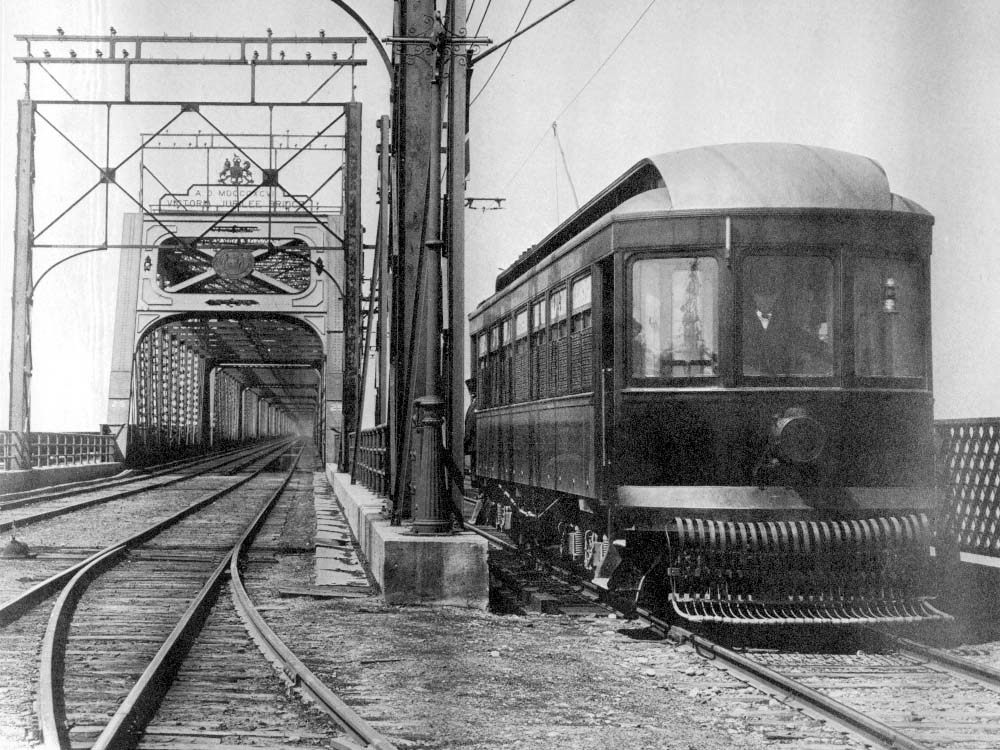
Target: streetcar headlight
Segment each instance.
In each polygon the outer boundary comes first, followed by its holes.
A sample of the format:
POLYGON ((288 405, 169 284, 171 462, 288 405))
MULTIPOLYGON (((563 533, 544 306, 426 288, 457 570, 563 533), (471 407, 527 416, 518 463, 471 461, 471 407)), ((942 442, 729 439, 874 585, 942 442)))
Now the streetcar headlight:
POLYGON ((816 462, 826 444, 826 431, 818 421, 807 414, 804 409, 796 407, 787 408, 783 415, 776 417, 772 430, 773 445, 778 458, 796 464, 806 464, 816 462))

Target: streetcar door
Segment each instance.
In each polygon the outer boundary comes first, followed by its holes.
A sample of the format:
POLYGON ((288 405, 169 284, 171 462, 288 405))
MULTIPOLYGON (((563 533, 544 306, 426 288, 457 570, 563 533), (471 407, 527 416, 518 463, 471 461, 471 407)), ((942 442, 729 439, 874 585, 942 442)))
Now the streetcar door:
POLYGON ((598 361, 598 382, 595 389, 598 399, 596 410, 598 421, 596 455, 596 464, 599 472, 598 485, 608 492, 609 474, 613 452, 614 400, 615 325, 615 301, 614 258, 609 256, 598 265, 600 312, 600 327, 598 361))

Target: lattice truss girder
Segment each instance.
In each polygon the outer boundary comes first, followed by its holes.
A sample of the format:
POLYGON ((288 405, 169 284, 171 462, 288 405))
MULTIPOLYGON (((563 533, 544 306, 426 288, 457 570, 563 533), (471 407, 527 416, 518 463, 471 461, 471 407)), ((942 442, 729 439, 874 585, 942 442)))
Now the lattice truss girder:
POLYGON ((161 436, 156 447, 198 444, 205 434, 202 418, 208 373, 212 373, 210 440, 232 441, 286 433, 294 428, 306 431, 319 419, 321 374, 324 355, 321 339, 302 322, 290 319, 232 313, 216 315, 192 315, 171 320, 144 336, 136 352, 135 414, 141 431, 160 437, 162 430, 149 428, 164 421, 155 407, 167 400, 183 405, 189 414, 197 410, 198 420, 187 432, 168 431, 175 441, 167 444, 161 436), (198 388, 182 385, 188 374, 166 370, 162 378, 177 377, 179 382, 170 384, 156 378, 162 363, 197 361, 198 388))
POLYGON ((963 423, 947 422, 939 424, 938 428, 942 443, 941 457, 947 476, 946 488, 948 493, 947 514, 948 529, 957 539, 962 551, 1000 558, 1000 420, 975 420, 963 423))
POLYGON ((212 415, 212 432, 215 440, 226 442, 239 440, 241 436, 240 427, 240 403, 243 386, 239 380, 227 372, 219 370, 214 373, 212 415))
POLYGON ((141 444, 147 448, 176 448, 200 444, 203 439, 203 411, 206 365, 205 357, 164 329, 157 329, 144 338, 135 352, 133 371, 136 377, 135 400, 135 422, 141 444))
MULTIPOLYGON (((282 143, 272 132, 262 136, 233 132, 218 115, 209 116, 198 104, 147 105, 159 109, 168 108, 159 129, 142 135, 139 145, 121 158, 112 159, 111 144, 114 129, 111 118, 112 104, 105 105, 102 154, 98 155, 76 134, 59 125, 48 110, 70 104, 57 102, 33 103, 34 117, 78 158, 72 169, 63 168, 54 177, 59 180, 59 190, 67 192, 77 186, 64 202, 45 215, 37 206, 41 227, 30 239, 37 248, 85 248, 84 253, 118 247, 109 241, 111 198, 115 195, 125 209, 136 209, 165 232, 171 242, 211 258, 213 250, 198 248, 198 243, 232 216, 246 210, 295 211, 326 228, 322 213, 339 212, 343 207, 330 201, 341 193, 346 134, 346 102, 326 106, 313 134, 296 135, 295 140, 282 143), (163 205, 164 196, 180 197, 189 186, 190 179, 163 173, 181 157, 174 156, 157 161, 151 156, 160 151, 197 151, 199 139, 207 144, 210 140, 202 134, 179 134, 182 139, 194 138, 194 145, 187 144, 182 148, 157 145, 171 135, 167 130, 178 123, 190 124, 191 117, 212 136, 211 143, 223 144, 203 148, 218 155, 224 148, 245 166, 245 173, 257 175, 252 184, 233 182, 236 196, 199 238, 180 238, 160 217, 161 212, 170 210, 193 214, 207 205, 191 207, 182 202, 163 205), (78 223, 67 221, 82 206, 104 217, 101 236, 87 238, 78 223), (60 226, 74 237, 74 242, 51 242, 49 234, 60 226), (136 168, 138 180, 128 180, 126 167, 136 168), (264 137, 267 148, 251 145, 255 137, 264 137), (98 207, 88 202, 92 195, 102 199, 98 207), (325 114, 332 105, 336 115, 325 114)), ((294 106, 286 103, 244 105, 225 105, 230 108, 273 111, 294 106)), ((228 184, 222 175, 205 175, 204 190, 228 184)), ((273 116, 268 118, 267 128, 273 127, 273 116)), ((257 252, 267 254, 266 246, 257 252)), ((290 291, 277 284, 279 291, 290 291)), ((339 244, 344 238, 334 235, 339 244)))

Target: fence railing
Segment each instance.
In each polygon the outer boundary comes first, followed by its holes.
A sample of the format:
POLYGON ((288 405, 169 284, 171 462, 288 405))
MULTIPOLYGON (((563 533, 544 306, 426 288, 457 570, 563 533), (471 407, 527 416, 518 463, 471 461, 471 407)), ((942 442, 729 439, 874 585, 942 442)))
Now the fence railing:
POLYGON ((117 454, 114 436, 95 433, 65 433, 43 432, 20 433, 11 431, 0 431, 0 470, 10 470, 60 466, 106 463, 117 461, 117 454))
MULTIPOLYGON (((389 488, 388 425, 384 424, 371 428, 362 430, 360 434, 360 443, 357 447, 357 459, 351 470, 352 478, 357 481, 376 494, 382 496, 387 495, 389 488)), ((356 434, 350 432, 349 439, 350 450, 353 456, 356 434)))
MULTIPOLYGON (((947 531, 957 540, 961 551, 1000 559, 1000 418, 958 420, 938 420, 935 424, 939 445, 939 485, 944 505, 943 513, 947 531)), ((361 441, 357 451, 357 461, 352 472, 353 478, 378 495, 387 495, 389 488, 388 443, 388 425, 380 425, 361 432, 361 441)), ((348 435, 350 450, 353 456, 355 433, 348 435)))
POLYGON ((940 472, 939 482, 944 495, 946 529, 957 541, 961 552, 1000 558, 1000 417, 986 419, 942 420, 935 423, 940 446, 940 472))

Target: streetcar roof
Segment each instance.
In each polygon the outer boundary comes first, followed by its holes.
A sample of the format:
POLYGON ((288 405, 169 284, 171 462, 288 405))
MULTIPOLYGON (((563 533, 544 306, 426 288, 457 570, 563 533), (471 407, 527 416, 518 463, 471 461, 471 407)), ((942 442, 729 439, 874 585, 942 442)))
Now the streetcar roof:
POLYGON ((673 210, 765 208, 825 208, 894 211, 888 179, 882 167, 873 159, 832 149, 784 143, 746 143, 708 146, 655 155, 645 160, 658 171, 669 194, 669 208, 673 210))
POLYGON ((827 209, 892 211, 930 215, 919 204, 892 193, 884 169, 871 158, 827 148, 783 143, 736 143, 684 149, 642 159, 503 271, 497 279, 497 292, 507 286, 571 240, 603 220, 608 221, 631 214, 659 211, 705 211, 763 209, 827 209))

